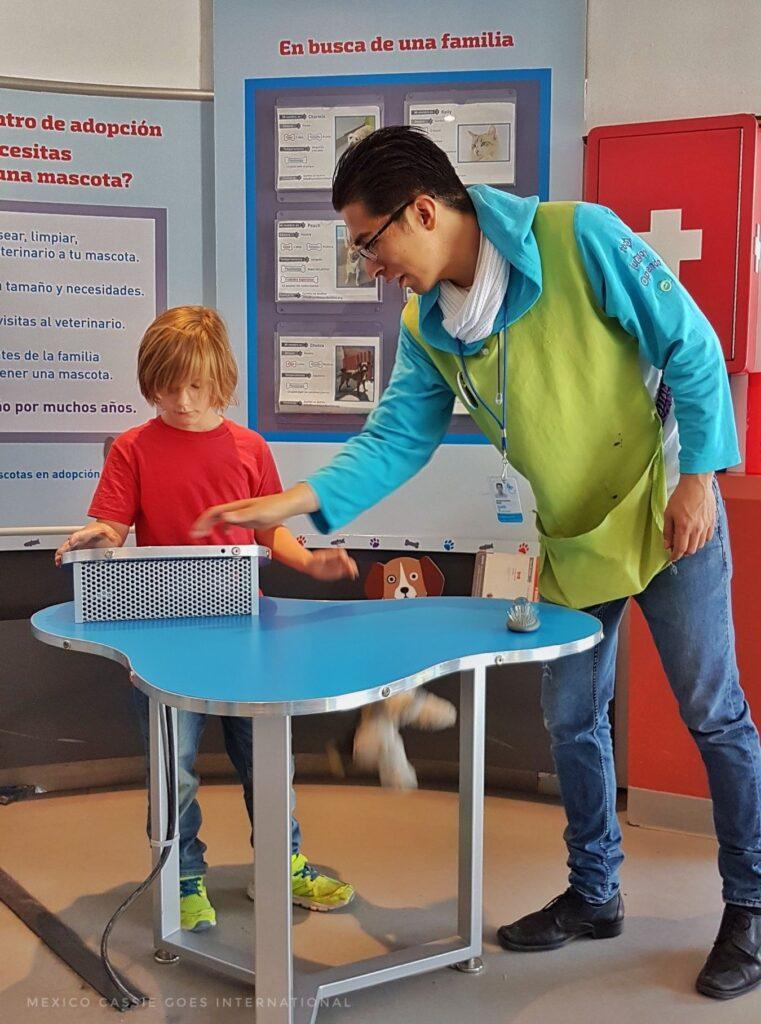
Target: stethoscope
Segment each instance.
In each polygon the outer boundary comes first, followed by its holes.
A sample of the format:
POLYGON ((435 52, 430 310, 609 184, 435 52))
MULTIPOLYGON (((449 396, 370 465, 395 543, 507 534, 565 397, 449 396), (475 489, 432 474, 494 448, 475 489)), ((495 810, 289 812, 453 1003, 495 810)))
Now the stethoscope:
POLYGON ((476 410, 480 406, 496 424, 500 432, 500 438, 502 461, 502 480, 506 479, 509 468, 507 453, 507 436, 506 431, 507 413, 507 324, 497 334, 497 391, 494 402, 501 412, 501 419, 479 393, 470 376, 463 352, 463 342, 458 339, 461 369, 458 371, 456 380, 461 399, 469 410, 476 410))

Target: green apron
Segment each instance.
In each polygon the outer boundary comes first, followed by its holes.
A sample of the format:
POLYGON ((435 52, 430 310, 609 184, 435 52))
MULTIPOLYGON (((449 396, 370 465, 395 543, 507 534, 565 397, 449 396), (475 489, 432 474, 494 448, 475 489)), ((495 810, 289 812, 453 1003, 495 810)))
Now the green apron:
MULTIPOLYGON (((541 544, 539 590, 547 600, 579 609, 641 592, 669 562, 662 535, 666 493, 661 421, 643 380, 637 343, 618 323, 600 310, 582 264, 573 230, 574 202, 539 204, 533 226, 542 264, 542 294, 532 308, 508 329, 507 439, 510 464, 530 482, 536 499, 536 522, 541 544)), ((403 324, 459 397, 460 356, 432 347, 420 332, 418 298, 414 295, 403 311, 403 324)), ((494 334, 477 354, 465 357, 468 373, 482 399, 501 418, 494 401, 497 380, 498 338, 494 334)), ((481 406, 468 412, 496 448, 500 448, 500 430, 481 406)))

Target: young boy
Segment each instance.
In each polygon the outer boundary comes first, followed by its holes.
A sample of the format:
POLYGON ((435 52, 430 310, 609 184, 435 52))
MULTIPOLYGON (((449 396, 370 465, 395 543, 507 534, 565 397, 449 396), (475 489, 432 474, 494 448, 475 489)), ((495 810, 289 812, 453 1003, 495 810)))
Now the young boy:
MULTIPOLYGON (((174 546, 194 543, 251 544, 253 531, 239 527, 215 529, 200 541, 189 534, 193 523, 207 506, 278 493, 283 490, 272 455, 262 436, 223 417, 234 396, 238 373, 223 321, 215 311, 198 305, 167 309, 148 327, 138 350, 138 378, 142 395, 157 408, 157 417, 124 433, 112 444, 87 515, 97 520, 74 532, 55 553, 58 565, 64 552, 74 549, 121 546, 134 522, 138 546, 174 546)), ((216 916, 205 889, 205 846, 198 836, 202 816, 196 797, 199 781, 193 769, 207 716, 178 709, 178 758, 181 927, 198 932, 215 926, 216 916)), ((302 548, 287 528, 279 525, 256 533, 255 541, 271 549, 273 558, 322 581, 357 576, 357 566, 345 551, 329 549, 312 553, 302 548)), ((349 904, 355 893, 351 885, 319 874, 300 851, 301 836, 297 820, 292 818, 292 902, 313 910, 330 911, 349 904)), ((222 717, 225 747, 242 783, 248 816, 252 821, 252 722, 244 717, 222 717)), ((148 740, 148 698, 136 689, 132 690, 144 743, 148 740)))

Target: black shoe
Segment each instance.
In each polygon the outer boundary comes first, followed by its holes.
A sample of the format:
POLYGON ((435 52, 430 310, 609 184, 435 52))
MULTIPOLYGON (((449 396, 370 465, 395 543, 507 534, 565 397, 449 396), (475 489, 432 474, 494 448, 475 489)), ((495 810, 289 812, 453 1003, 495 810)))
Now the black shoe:
POLYGON ((589 903, 573 888, 569 888, 539 911, 528 915, 511 924, 500 927, 497 934, 500 944, 506 949, 524 952, 542 951, 557 949, 576 938, 587 937, 598 939, 609 938, 619 935, 623 929, 624 905, 620 892, 603 904, 597 905, 589 903))
POLYGON ((701 994, 718 999, 730 999, 748 992, 761 984, 761 915, 755 915, 739 905, 726 904, 718 934, 713 947, 696 981, 696 988, 701 994))

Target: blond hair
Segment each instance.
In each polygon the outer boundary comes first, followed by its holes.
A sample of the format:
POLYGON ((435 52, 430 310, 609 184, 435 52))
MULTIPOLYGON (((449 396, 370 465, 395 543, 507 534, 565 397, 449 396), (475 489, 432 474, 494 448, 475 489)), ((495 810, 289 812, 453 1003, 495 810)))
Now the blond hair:
POLYGON ((140 343, 138 354, 138 379, 141 392, 150 404, 157 405, 157 397, 171 388, 194 380, 200 380, 210 385, 212 406, 220 410, 227 408, 235 399, 238 372, 224 322, 215 310, 202 306, 178 306, 164 311, 148 327, 140 343))

